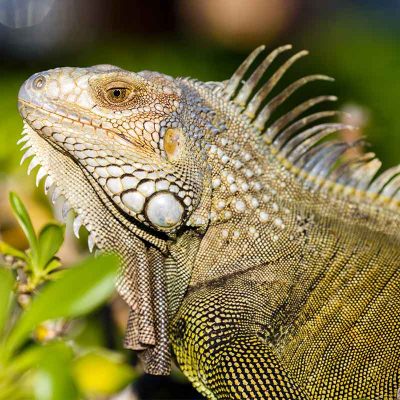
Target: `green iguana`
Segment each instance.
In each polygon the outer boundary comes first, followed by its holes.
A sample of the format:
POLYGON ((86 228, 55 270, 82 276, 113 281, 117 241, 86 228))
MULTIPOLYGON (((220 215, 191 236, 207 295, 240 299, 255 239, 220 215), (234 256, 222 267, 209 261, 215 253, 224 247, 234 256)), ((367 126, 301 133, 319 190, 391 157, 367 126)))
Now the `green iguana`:
POLYGON ((65 197, 64 215, 71 209, 77 214, 73 226, 77 235, 82 224, 89 232, 89 248, 119 252, 124 266, 117 287, 130 309, 125 346, 137 350, 148 373, 169 374, 172 355, 196 389, 209 399, 395 399, 400 383, 400 165, 376 176, 380 163, 372 153, 346 160, 347 149, 360 145, 326 137, 350 126, 328 120, 339 115, 337 111, 311 111, 315 106, 336 100, 335 96, 321 96, 306 100, 282 116, 274 117, 278 108, 297 90, 315 80, 331 80, 322 74, 300 78, 275 96, 270 94, 289 67, 307 52, 298 52, 271 73, 273 61, 291 46, 280 47, 256 63, 265 47, 256 48, 227 82, 203 82, 146 71, 135 73, 110 65, 99 65, 88 68, 58 68, 33 75, 23 85, 19 94, 19 109, 25 124, 22 140, 26 152, 22 160, 34 155, 28 170, 40 165, 37 182, 47 175, 44 190, 52 190, 52 198, 65 197))

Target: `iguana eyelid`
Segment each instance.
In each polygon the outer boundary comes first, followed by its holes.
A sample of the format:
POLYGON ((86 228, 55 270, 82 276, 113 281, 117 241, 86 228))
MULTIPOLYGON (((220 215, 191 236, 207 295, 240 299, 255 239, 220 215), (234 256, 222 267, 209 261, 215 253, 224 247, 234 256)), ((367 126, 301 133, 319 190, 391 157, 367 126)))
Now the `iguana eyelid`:
POLYGON ((101 91, 100 95, 104 97, 106 101, 110 103, 110 105, 122 105, 127 106, 130 100, 136 95, 140 95, 141 91, 136 87, 130 83, 123 81, 113 81, 105 85, 103 90, 101 91), (113 92, 117 90, 121 91, 121 98, 113 97, 113 92))
POLYGON ((133 86, 132 83, 120 80, 116 80, 110 82, 104 86, 104 88, 107 92, 109 90, 118 88, 119 89, 133 90, 133 86))

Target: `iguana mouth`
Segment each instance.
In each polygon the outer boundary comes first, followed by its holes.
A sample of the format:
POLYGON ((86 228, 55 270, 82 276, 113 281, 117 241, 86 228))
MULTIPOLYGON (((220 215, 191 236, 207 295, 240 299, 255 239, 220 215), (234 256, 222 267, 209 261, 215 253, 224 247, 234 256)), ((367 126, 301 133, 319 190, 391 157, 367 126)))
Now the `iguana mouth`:
POLYGON ((43 146, 47 146, 56 150, 63 157, 67 157, 74 161, 73 159, 56 144, 43 140, 40 147, 38 145, 38 139, 40 136, 28 123, 24 122, 24 126, 22 134, 22 138, 18 141, 18 144, 23 144, 21 150, 25 151, 21 159, 21 165, 26 159, 31 158, 27 171, 28 175, 37 167, 39 166, 36 177, 36 186, 38 187, 41 181, 45 178, 44 189, 45 194, 50 196, 52 203, 60 202, 62 218, 65 222, 70 212, 75 214, 72 225, 75 236, 79 239, 79 232, 82 225, 88 230, 88 248, 91 253, 96 245, 95 235, 91 230, 91 226, 84 223, 78 208, 73 208, 68 200, 68 191, 64 186, 60 184, 56 173, 49 167, 44 158, 43 146))
POLYGON ((65 221, 72 210, 75 215, 72 226, 75 236, 79 239, 79 232, 82 225, 88 230, 88 248, 91 253, 96 245, 95 235, 91 230, 90 224, 85 224, 80 213, 78 208, 73 208, 68 200, 68 191, 62 186, 57 178, 57 175, 46 161, 44 146, 47 146, 49 151, 52 147, 59 153, 61 157, 72 159, 69 155, 62 151, 60 147, 42 139, 39 146, 39 141, 41 138, 35 130, 25 121, 22 134, 22 138, 17 143, 23 145, 21 149, 25 151, 21 159, 21 165, 26 159, 31 158, 27 171, 29 175, 38 165, 39 167, 36 177, 36 186, 39 186, 40 182, 45 178, 44 189, 45 194, 50 194, 52 203, 61 202, 61 209, 62 217, 65 221))
MULTIPOLYGON (((45 117, 58 118, 60 122, 69 124, 73 128, 75 123, 81 124, 84 128, 91 129, 100 129, 98 125, 94 125, 93 122, 96 118, 95 114, 89 117, 80 118, 78 113, 71 113, 64 109, 51 103, 41 105, 37 104, 31 100, 26 100, 22 98, 18 98, 18 110, 25 121, 40 135, 40 130, 31 125, 27 117, 27 111, 30 109, 41 114, 45 117)), ((106 132, 109 137, 123 145, 126 145, 132 143, 130 139, 117 130, 101 128, 101 131, 106 132)), ((68 129, 63 125, 63 131, 68 129)))

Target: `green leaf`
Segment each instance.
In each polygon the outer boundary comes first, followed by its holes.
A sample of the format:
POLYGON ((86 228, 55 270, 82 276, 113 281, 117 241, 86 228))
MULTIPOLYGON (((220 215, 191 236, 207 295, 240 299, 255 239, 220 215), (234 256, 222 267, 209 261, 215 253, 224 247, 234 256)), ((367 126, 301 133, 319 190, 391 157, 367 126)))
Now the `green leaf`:
POLYGON ((27 261, 27 258, 25 253, 13 247, 5 242, 1 241, 0 242, 0 252, 1 254, 10 255, 17 258, 27 261))
POLYGON ((44 289, 33 301, 23 314, 11 333, 8 340, 5 345, 8 357, 24 341, 32 330, 40 323, 44 321, 63 317, 68 318, 76 317, 87 313, 91 311, 107 299, 113 291, 116 275, 118 268, 118 260, 116 256, 110 255, 106 255, 95 259, 90 258, 86 260, 78 266, 66 271, 62 278, 49 284, 44 289))
POLYGON ((10 192, 9 198, 11 206, 18 221, 23 231, 29 242, 32 254, 32 258, 37 262, 38 247, 38 243, 37 239, 31 220, 27 211, 25 207, 19 197, 14 192, 10 192))
POLYGON ((123 362, 122 358, 119 354, 108 351, 100 350, 96 350, 88 353, 75 360, 73 364, 73 375, 81 391, 89 398, 103 396, 111 395, 121 390, 133 381, 136 375, 132 367, 123 362))
MULTIPOLYGON (((62 264, 59 259, 55 258, 53 258, 46 266, 45 271, 46 269, 46 273, 50 273, 50 272, 55 270, 61 267, 62 265, 62 264)), ((48 278, 48 275, 45 277, 48 278)))
POLYGON ((60 342, 47 347, 46 352, 43 352, 43 356, 40 360, 35 376, 34 383, 34 392, 36 400, 77 400, 77 391, 71 373, 71 363, 73 355, 71 349, 66 346, 64 342, 60 342))
POLYGON ((61 225, 54 223, 49 223, 43 227, 43 228, 40 232, 38 240, 39 258, 39 265, 41 269, 44 269, 45 267, 58 251, 62 244, 64 240, 64 233, 65 229, 63 225, 61 225))
MULTIPOLYGON (((76 389, 72 381, 71 366, 73 355, 71 348, 66 345, 65 342, 58 341, 45 345, 35 345, 29 347, 20 354, 12 359, 7 366, 6 371, 9 377, 14 381, 16 377, 20 377, 26 372, 34 373, 33 387, 35 398, 44 399, 76 399, 76 389)), ((22 379, 18 379, 19 387, 22 383, 22 379)))
POLYGON ((45 351, 48 351, 49 346, 35 345, 29 347, 15 357, 14 356, 8 365, 7 363, 7 371, 11 374, 20 374, 30 369, 39 362, 42 358, 45 351))
POLYGON ((12 273, 10 270, 0 267, 0 334, 4 328, 7 321, 13 298, 13 294, 14 278, 12 273))
MULTIPOLYGON (((50 281, 54 281, 58 280, 64 276, 67 271, 68 270, 63 269, 62 270, 58 270, 50 273, 47 275, 46 276, 46 280, 50 281)), ((52 262, 48 265, 52 265, 53 264, 53 260, 52 262)), ((59 263, 60 265, 62 264, 60 263, 59 263)))

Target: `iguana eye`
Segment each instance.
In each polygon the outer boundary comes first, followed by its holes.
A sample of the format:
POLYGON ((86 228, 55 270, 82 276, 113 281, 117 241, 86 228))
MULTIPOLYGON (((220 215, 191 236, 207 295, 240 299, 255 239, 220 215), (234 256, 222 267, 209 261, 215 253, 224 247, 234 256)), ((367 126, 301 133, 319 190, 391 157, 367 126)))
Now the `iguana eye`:
POLYGON ((127 88, 119 87, 116 87, 108 89, 106 94, 108 101, 112 102, 113 103, 120 103, 127 99, 129 93, 128 92, 127 88))

